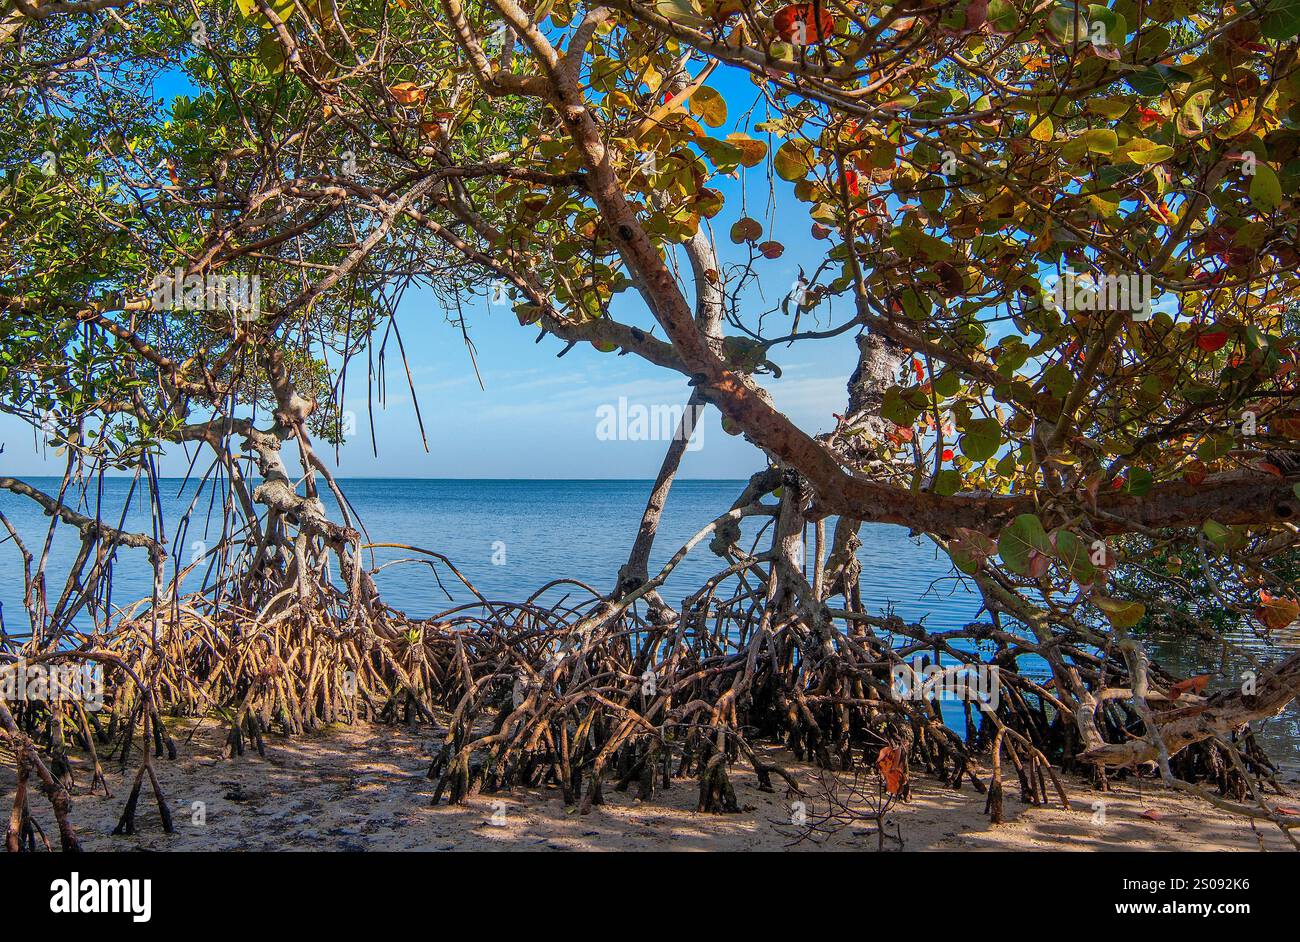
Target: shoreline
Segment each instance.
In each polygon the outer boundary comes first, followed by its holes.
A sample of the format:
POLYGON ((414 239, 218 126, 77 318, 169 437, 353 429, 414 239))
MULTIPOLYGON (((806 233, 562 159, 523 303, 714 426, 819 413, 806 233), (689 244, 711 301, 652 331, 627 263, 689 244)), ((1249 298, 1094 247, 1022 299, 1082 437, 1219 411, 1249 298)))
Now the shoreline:
MULTIPOLYGON (((71 757, 76 781, 71 817, 87 851, 406 851, 499 850, 876 851, 877 837, 864 825, 847 827, 822 845, 806 842, 794 845, 786 785, 777 778, 775 792, 760 791, 751 767, 737 762, 730 772, 742 813, 718 815, 697 813, 697 781, 681 778, 646 802, 606 784, 604 803, 585 815, 563 805, 558 788, 519 788, 492 795, 480 794, 461 806, 430 805, 435 783, 425 777, 435 736, 430 730, 359 723, 292 739, 267 735, 265 759, 252 750, 232 760, 220 758, 224 732, 216 720, 186 721, 174 728, 178 759, 153 761, 176 824, 176 834, 164 834, 154 799, 147 786, 141 793, 134 836, 111 836, 138 766, 138 751, 124 773, 112 759, 104 765, 112 797, 84 793, 91 775, 79 753, 71 757)), ((992 825, 983 811, 985 798, 968 784, 956 791, 923 774, 913 773, 911 799, 886 815, 890 833, 897 827, 907 851, 1286 850, 1290 847, 1272 825, 1253 830, 1249 821, 1226 814, 1198 800, 1166 791, 1150 779, 1127 778, 1101 794, 1073 776, 1062 776, 1073 810, 1022 804, 1014 777, 1006 785, 1003 825, 992 825), (1098 802, 1104 802, 1104 823, 1098 823, 1098 802)), ((763 757, 780 763, 800 781, 810 812, 824 805, 812 767, 773 747, 763 757)), ((34 802, 32 811, 47 834, 56 833, 43 802, 34 802)), ((13 798, 12 772, 0 771, 0 801, 13 798)), ((1293 775, 1283 782, 1295 793, 1293 775)))

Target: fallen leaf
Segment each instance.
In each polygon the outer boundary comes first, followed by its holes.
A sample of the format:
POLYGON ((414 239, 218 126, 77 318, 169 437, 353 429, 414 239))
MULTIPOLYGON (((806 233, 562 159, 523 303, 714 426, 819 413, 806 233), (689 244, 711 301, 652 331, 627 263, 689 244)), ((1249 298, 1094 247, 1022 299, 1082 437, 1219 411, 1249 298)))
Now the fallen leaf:
POLYGON ((887 746, 880 751, 877 761, 877 768, 884 779, 887 793, 894 796, 900 795, 906 781, 906 771, 904 767, 904 754, 902 746, 887 746))
POLYGON ((1209 675, 1201 675, 1180 681, 1172 685, 1169 691, 1170 699, 1177 700, 1184 693, 1194 693, 1198 694, 1204 691, 1209 680, 1209 675))

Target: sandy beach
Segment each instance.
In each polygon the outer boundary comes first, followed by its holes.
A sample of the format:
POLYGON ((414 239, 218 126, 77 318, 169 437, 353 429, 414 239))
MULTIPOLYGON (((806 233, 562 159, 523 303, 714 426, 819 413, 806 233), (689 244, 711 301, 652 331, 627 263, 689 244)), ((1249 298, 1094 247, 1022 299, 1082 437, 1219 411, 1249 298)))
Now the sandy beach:
MULTIPOLYGON (((777 778, 776 792, 761 792, 749 767, 736 764, 731 773, 742 813, 725 815, 697 814, 695 780, 678 780, 647 803, 607 786, 604 803, 584 816, 564 806, 557 789, 522 789, 476 797, 461 806, 430 805, 435 784, 426 778, 432 739, 430 731, 357 724, 298 739, 267 738, 265 758, 252 752, 234 759, 221 758, 222 731, 212 720, 179 726, 173 731, 181 756, 155 762, 176 823, 176 834, 166 835, 146 784, 134 836, 111 836, 134 776, 135 760, 125 774, 113 762, 105 769, 113 797, 85 794, 90 773, 78 763, 72 817, 87 851, 235 851, 246 850, 431 851, 476 850, 876 851, 877 838, 866 825, 846 828, 821 845, 794 841, 787 787, 777 778)), ((1283 850, 1288 846, 1272 826, 1257 827, 1182 795, 1168 793, 1149 780, 1119 782, 1106 794, 1095 792, 1080 780, 1064 779, 1073 810, 1023 805, 1013 776, 1006 786, 1004 824, 992 826, 983 812, 984 798, 967 785, 958 792, 924 775, 913 776, 911 800, 888 814, 889 831, 901 834, 905 851, 1002 850, 1283 850)), ((813 769, 774 749, 766 757, 784 765, 800 781, 810 813, 824 805, 813 769)), ((0 767, 0 801, 12 800, 12 770, 0 767)), ((31 803, 45 833, 55 834, 45 801, 31 803)))

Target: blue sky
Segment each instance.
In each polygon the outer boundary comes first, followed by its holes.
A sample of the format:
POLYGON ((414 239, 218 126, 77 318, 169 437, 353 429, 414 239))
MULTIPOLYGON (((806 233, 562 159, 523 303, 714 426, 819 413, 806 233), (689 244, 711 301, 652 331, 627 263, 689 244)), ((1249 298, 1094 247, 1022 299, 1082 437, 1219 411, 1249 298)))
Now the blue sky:
MULTIPOLYGON (((656 474, 666 445, 658 441, 601 441, 596 436, 598 408, 626 396, 629 404, 682 405, 689 393, 685 378, 627 355, 602 354, 583 343, 556 360, 563 343, 550 336, 535 345, 536 329, 521 329, 508 306, 489 307, 481 298, 465 308, 485 388, 480 389, 461 337, 430 295, 412 292, 397 312, 430 449, 425 452, 401 366, 390 357, 387 403, 373 402, 378 457, 372 454, 364 368, 352 371, 343 407, 356 413, 357 433, 338 452, 338 469, 346 477, 648 478, 656 474)), ((844 384, 855 363, 853 341, 849 336, 776 349, 771 356, 783 369, 782 379, 759 377, 781 407, 804 429, 813 433, 831 429, 846 400, 844 384)), ((744 477, 763 467, 760 453, 745 441, 723 433, 715 410, 709 409, 702 431, 702 447, 686 453, 681 476, 706 479, 744 477)), ((4 473, 19 475, 61 474, 63 460, 33 445, 31 429, 11 416, 0 415, 4 473)), ((798 271, 788 256, 769 264, 775 285, 788 285, 798 271)), ((163 474, 184 474, 188 459, 176 450, 162 461, 163 474)))
MULTIPOLYGON (((492 305, 484 298, 464 298, 464 310, 486 389, 480 389, 460 333, 430 292, 409 290, 396 314, 429 442, 424 450, 406 381, 390 340, 386 404, 372 403, 378 455, 372 454, 364 356, 353 363, 342 408, 356 413, 357 431, 336 456, 341 476, 475 478, 652 478, 657 472, 667 443, 659 441, 601 441, 596 436, 597 410, 626 396, 629 404, 681 406, 689 393, 684 376, 652 366, 632 355, 602 354, 583 343, 556 360, 563 343, 550 336, 536 344, 537 329, 520 327, 508 304, 492 305)), ((811 434, 830 430, 846 401, 845 383, 857 360, 851 333, 832 339, 776 348, 769 355, 783 370, 783 378, 758 377, 791 419, 811 434)), ((769 206, 766 168, 748 171, 746 208, 787 251, 780 259, 759 261, 763 298, 752 292, 746 310, 752 327, 758 313, 776 307, 795 281, 801 262, 810 272, 829 243, 812 241, 807 207, 793 199, 790 185, 778 179, 775 201, 769 206)), ((688 451, 680 471, 683 478, 734 478, 747 476, 763 467, 763 457, 753 446, 722 431, 716 410, 708 409, 700 449, 688 451)), ((64 461, 34 444, 31 429, 8 415, 0 415, 4 473, 23 475, 61 474, 64 461)), ((729 123, 712 133, 725 137, 755 102, 757 91, 747 76, 724 66, 709 81, 729 101, 729 123)), ((744 254, 728 240, 728 228, 740 214, 742 185, 736 181, 721 184, 727 202, 714 230, 724 266, 744 254)), ((654 325, 635 291, 616 299, 612 314, 647 329, 654 325)), ((800 328, 827 327, 850 316, 847 300, 804 315, 800 328)), ((161 459, 162 474, 185 474, 190 458, 176 448, 161 459)), ((788 319, 778 312, 767 319, 765 331, 779 335, 788 331, 788 319)), ((749 118, 756 123, 765 117, 761 105, 749 118)), ((183 81, 166 93, 184 93, 183 81)))

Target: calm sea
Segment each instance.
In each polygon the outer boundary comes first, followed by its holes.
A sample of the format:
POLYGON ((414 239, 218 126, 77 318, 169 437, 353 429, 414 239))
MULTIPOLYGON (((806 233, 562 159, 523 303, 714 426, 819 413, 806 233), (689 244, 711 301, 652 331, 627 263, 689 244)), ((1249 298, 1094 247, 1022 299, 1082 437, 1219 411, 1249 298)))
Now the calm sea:
MULTIPOLYGON (((443 553, 489 600, 518 601, 558 576, 579 580, 604 593, 609 590, 627 556, 651 485, 650 481, 350 479, 342 482, 343 491, 373 542, 405 543, 443 553)), ((980 601, 953 578, 949 562, 925 541, 910 539, 902 528, 867 524, 862 533, 862 598, 874 613, 892 610, 911 622, 922 618, 931 630, 955 627, 975 619, 980 601)), ((730 506, 743 488, 742 481, 678 481, 672 488, 651 562, 652 574, 691 536, 730 506)), ((215 541, 221 518, 220 500, 181 479, 162 479, 161 521, 173 559, 185 566, 201 543, 215 541)), ((388 603, 422 617, 473 598, 445 569, 437 581, 425 565, 396 565, 384 569, 376 579, 388 603)), ((1211 687, 1233 684, 1240 664, 1220 665, 1219 654, 1181 642, 1152 642, 1159 659, 1183 673, 1214 673, 1211 687)), ((26 632, 20 557, 5 535, 0 542, 0 616, 11 633, 26 632)), ((0 509, 15 526, 32 552, 39 554, 50 521, 33 501, 0 490, 0 509)), ((123 549, 112 575, 113 603, 125 605, 150 593, 150 572, 141 552, 123 549)), ((677 602, 722 567, 703 541, 678 568, 664 589, 665 598, 677 602)), ((1293 706, 1284 716, 1263 725, 1271 754, 1296 768, 1300 741, 1300 707, 1293 706)), ((132 485, 129 478, 107 479, 81 509, 117 526, 132 485)), ((76 550, 76 534, 61 526, 56 533, 47 582, 55 598, 76 550)), ((153 525, 149 503, 138 486, 126 510, 124 528, 149 533, 153 525)), ((401 550, 377 549, 374 558, 381 563, 411 555, 401 550)), ((58 489, 58 479, 30 478, 30 483, 48 492, 58 489)), ((764 521, 751 518, 742 528, 748 540, 757 535, 764 521)), ((185 587, 196 589, 202 576, 191 576, 185 587)), ((1284 652, 1259 650, 1272 660, 1284 652)))

